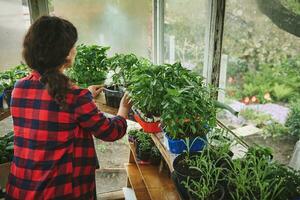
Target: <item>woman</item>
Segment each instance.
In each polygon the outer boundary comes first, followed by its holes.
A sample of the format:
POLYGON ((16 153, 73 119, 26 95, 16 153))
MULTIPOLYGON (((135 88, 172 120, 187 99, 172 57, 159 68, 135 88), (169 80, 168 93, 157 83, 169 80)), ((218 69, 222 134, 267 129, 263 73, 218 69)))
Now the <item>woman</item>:
POLYGON ((105 117, 97 108, 93 101, 93 96, 97 96, 101 90, 98 86, 90 86, 88 90, 79 88, 71 83, 68 77, 63 74, 63 70, 71 66, 76 54, 75 44, 77 40, 77 29, 68 21, 57 17, 43 16, 33 23, 26 34, 23 45, 23 56, 27 64, 33 71, 29 76, 17 82, 13 91, 11 106, 15 136, 14 145, 14 156, 6 189, 7 194, 5 199, 95 199, 95 170, 98 164, 92 136, 107 141, 114 141, 120 139, 126 132, 127 125, 125 119, 130 108, 129 100, 126 95, 122 98, 117 116, 110 119, 105 117))

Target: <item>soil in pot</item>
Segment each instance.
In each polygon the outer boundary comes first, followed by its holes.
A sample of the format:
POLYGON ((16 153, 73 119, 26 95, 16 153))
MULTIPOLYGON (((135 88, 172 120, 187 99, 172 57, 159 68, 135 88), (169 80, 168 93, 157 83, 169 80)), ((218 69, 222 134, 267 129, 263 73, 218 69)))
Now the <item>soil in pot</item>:
POLYGON ((118 108, 121 100, 124 94, 123 88, 118 86, 109 86, 104 88, 104 92, 106 101, 106 104, 111 107, 118 108))

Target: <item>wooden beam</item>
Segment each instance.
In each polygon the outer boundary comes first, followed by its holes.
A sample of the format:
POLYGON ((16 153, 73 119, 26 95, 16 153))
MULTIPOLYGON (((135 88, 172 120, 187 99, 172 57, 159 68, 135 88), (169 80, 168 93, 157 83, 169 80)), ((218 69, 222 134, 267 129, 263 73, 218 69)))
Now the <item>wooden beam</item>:
POLYGON ((212 84, 217 87, 219 86, 220 66, 221 60, 222 46, 223 32, 224 24, 225 8, 226 0, 212 0, 209 4, 209 8, 210 15, 209 24, 207 28, 206 35, 206 44, 204 56, 204 66, 203 75, 206 79, 208 84, 212 84))
POLYGON ((211 82, 214 86, 219 87, 220 74, 221 64, 222 46, 223 36, 224 22, 225 14, 225 10, 226 0, 217 0, 214 8, 215 10, 215 25, 214 29, 215 29, 213 37, 214 37, 214 47, 213 52, 212 67, 211 82))
POLYGON ((31 18, 31 23, 32 23, 39 17, 43 15, 49 15, 48 0, 28 0, 29 9, 31 18))

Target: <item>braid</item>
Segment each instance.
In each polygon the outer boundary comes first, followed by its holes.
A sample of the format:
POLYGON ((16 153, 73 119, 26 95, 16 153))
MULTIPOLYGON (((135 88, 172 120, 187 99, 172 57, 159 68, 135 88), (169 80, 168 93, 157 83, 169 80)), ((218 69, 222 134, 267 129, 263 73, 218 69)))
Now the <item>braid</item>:
POLYGON ((70 91, 71 85, 70 79, 58 70, 49 70, 42 74, 41 82, 45 84, 50 96, 52 97, 57 104, 59 104, 62 109, 67 109, 66 94, 67 96, 68 91, 70 91))

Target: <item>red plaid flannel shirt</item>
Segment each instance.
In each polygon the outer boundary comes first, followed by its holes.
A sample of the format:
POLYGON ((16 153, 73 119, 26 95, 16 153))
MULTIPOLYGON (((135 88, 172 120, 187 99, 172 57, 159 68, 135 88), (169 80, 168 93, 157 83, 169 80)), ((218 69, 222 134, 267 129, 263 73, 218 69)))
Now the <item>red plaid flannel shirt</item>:
POLYGON ((7 199, 94 199, 95 191, 95 170, 98 166, 92 135, 104 141, 114 141, 120 139, 126 132, 127 125, 125 119, 119 116, 112 118, 106 118, 97 108, 92 99, 91 93, 86 89, 81 89, 74 87, 68 94, 66 99, 69 106, 68 110, 62 111, 59 107, 49 95, 43 84, 39 81, 40 77, 39 73, 33 72, 32 74, 16 83, 12 94, 11 111, 13 119, 15 137, 14 142, 14 156, 7 186, 7 199))

